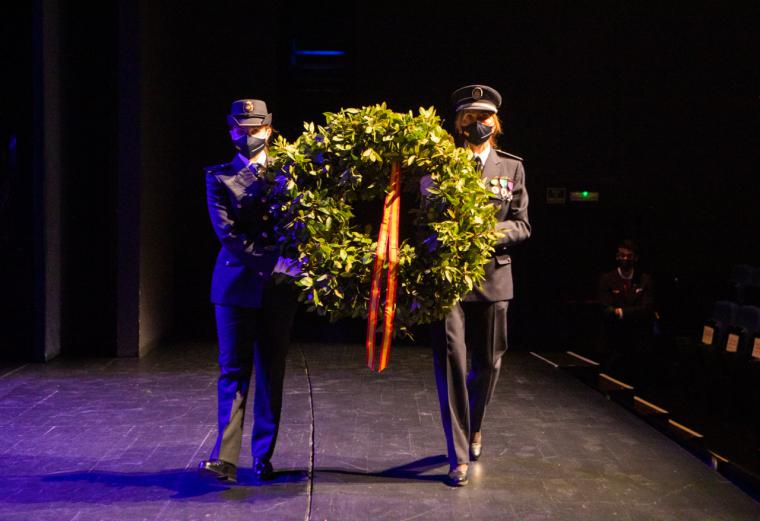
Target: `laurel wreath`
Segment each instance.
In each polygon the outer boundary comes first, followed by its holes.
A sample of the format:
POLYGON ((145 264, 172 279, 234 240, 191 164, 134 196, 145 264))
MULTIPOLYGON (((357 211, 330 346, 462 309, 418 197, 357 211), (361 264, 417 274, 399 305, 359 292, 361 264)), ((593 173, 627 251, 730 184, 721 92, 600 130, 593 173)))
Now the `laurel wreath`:
POLYGON ((402 191, 416 196, 414 207, 402 207, 402 219, 412 217, 417 234, 399 243, 399 273, 394 331, 407 333, 410 326, 427 323, 442 318, 454 304, 484 278, 484 266, 491 258, 496 237, 494 208, 489 202, 489 193, 481 182, 468 149, 456 147, 452 136, 443 129, 433 107, 419 110, 419 114, 392 112, 384 104, 344 109, 336 113, 325 113, 325 125, 305 124, 303 133, 292 143, 279 136, 269 150, 271 191, 269 195, 276 233, 284 255, 299 260, 302 273, 295 279, 310 310, 329 316, 331 320, 348 317, 366 317, 377 239, 355 221, 356 209, 370 201, 383 201, 389 188, 390 164, 397 160, 401 168, 402 191), (420 178, 430 176, 431 186, 423 198, 420 193, 420 178))

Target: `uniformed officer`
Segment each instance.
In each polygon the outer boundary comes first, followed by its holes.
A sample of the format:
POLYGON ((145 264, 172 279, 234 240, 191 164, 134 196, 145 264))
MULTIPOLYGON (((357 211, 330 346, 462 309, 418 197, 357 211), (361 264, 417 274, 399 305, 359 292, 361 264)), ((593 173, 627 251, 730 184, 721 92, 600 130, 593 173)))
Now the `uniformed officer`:
POLYGON ((447 482, 453 486, 467 485, 468 480, 468 463, 480 457, 482 448, 481 427, 486 407, 493 394, 501 366, 501 359, 507 348, 507 308, 513 294, 510 247, 529 238, 531 231, 528 216, 528 196, 522 159, 496 148, 496 137, 501 134, 501 124, 497 114, 501 104, 501 95, 494 89, 484 85, 469 85, 456 90, 451 96, 456 114, 455 133, 459 145, 470 147, 497 212, 497 228, 504 236, 497 241, 495 255, 485 267, 486 277, 482 284, 464 297, 447 315, 443 321, 433 325, 434 365, 443 426, 446 438, 450 469, 447 482), (467 372, 468 350, 471 357, 471 371, 467 372))
POLYGON ((254 475, 261 480, 272 479, 273 471, 270 461, 275 446, 280 420, 285 362, 293 319, 298 303, 292 284, 274 282, 273 271, 295 276, 297 268, 294 263, 279 256, 272 230, 272 220, 266 204, 264 170, 267 164, 267 144, 272 132, 272 116, 263 100, 246 99, 233 102, 227 118, 230 136, 237 152, 232 161, 206 169, 207 204, 212 226, 221 243, 212 278, 211 300, 214 305, 219 345, 218 412, 218 437, 208 460, 200 461, 199 472, 226 481, 235 482, 250 379, 255 364, 255 393, 253 411, 252 451, 254 475))

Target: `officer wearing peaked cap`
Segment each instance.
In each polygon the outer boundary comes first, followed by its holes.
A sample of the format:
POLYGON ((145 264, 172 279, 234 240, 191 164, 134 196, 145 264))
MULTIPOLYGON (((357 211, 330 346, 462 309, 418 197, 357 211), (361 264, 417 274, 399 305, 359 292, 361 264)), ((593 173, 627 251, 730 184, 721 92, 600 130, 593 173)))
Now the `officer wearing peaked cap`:
POLYGON ((267 143, 272 133, 272 116, 263 100, 244 99, 233 102, 227 120, 230 138, 237 152, 231 162, 206 168, 207 205, 212 226, 221 244, 212 277, 211 300, 214 305, 219 345, 218 414, 218 437, 208 460, 201 461, 199 469, 202 474, 226 481, 235 481, 250 381, 254 367, 256 372, 253 414, 252 450, 254 474, 259 479, 271 479, 273 471, 270 461, 278 434, 281 409, 285 363, 291 328, 297 305, 297 294, 291 284, 277 283, 283 277, 273 277, 274 272, 292 276, 297 274, 297 266, 290 260, 279 257, 266 198, 266 182, 263 172, 267 166, 267 143))
POLYGON ((496 149, 496 139, 501 133, 501 123, 497 115, 503 100, 498 91, 486 85, 468 85, 455 90, 451 99, 455 114, 455 132, 458 145, 470 148, 497 213, 497 229, 504 236, 497 240, 495 255, 486 266, 486 279, 452 308, 443 321, 433 324, 432 338, 434 354, 434 365, 443 427, 446 439, 450 466, 448 483, 453 486, 467 485, 469 461, 479 459, 482 449, 481 428, 486 406, 492 397, 500 371, 502 357, 507 348, 507 308, 513 294, 510 247, 529 238, 531 231, 528 216, 528 196, 525 184, 525 172, 521 158, 496 149), (467 353, 471 354, 471 371, 467 372, 467 353))

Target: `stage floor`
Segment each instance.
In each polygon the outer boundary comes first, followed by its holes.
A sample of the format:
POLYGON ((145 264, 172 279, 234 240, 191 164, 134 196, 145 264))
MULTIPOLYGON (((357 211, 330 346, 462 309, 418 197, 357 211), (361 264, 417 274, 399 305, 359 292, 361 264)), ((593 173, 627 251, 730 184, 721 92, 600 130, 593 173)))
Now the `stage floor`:
POLYGON ((455 490, 442 483, 447 470, 430 354, 424 347, 395 346, 388 369, 378 376, 365 368, 361 345, 295 344, 289 356, 281 433, 273 463, 279 475, 272 483, 257 486, 246 469, 252 458, 244 449, 238 485, 228 486, 201 478, 194 470, 199 460, 207 456, 216 436, 215 346, 196 344, 159 349, 143 359, 75 359, 0 368, 0 520, 188 520, 192 519, 259 520, 510 520, 527 521, 550 520, 760 520, 760 505, 661 433, 569 375, 553 369, 525 353, 507 353, 501 379, 484 423, 484 456, 472 466, 471 485, 455 490))

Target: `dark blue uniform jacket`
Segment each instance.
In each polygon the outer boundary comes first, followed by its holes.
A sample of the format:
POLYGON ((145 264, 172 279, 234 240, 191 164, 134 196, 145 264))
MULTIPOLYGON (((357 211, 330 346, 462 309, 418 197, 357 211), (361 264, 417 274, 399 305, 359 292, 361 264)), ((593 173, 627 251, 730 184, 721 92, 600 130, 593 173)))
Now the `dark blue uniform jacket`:
POLYGON ((221 243, 213 273, 211 291, 211 302, 215 304, 253 308, 260 307, 265 283, 270 277, 278 258, 278 254, 272 232, 272 225, 264 195, 266 180, 250 169, 240 157, 236 156, 231 162, 206 168, 207 206, 213 229, 221 243))

